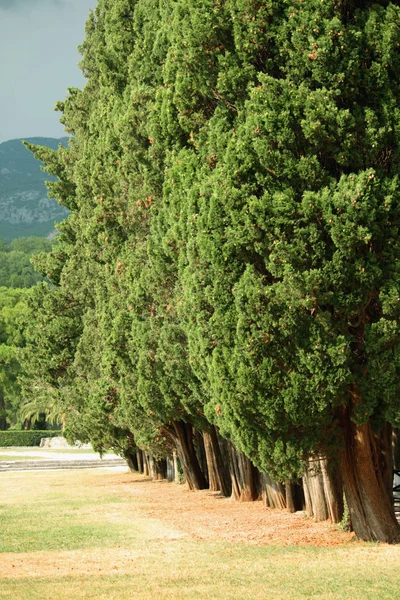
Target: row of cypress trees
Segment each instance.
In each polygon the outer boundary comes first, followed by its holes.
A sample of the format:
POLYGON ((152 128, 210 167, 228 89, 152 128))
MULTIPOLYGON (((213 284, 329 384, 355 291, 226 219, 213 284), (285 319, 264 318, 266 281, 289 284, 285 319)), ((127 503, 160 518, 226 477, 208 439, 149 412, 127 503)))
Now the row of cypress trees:
POLYGON ((51 149, 30 147, 59 181, 49 183, 50 193, 72 212, 60 226, 59 244, 51 253, 37 258, 38 267, 54 285, 37 287, 32 297, 26 363, 25 395, 45 394, 64 409, 66 430, 101 447, 113 446, 137 460, 136 447, 148 450, 156 459, 178 453, 188 484, 195 489, 209 485, 245 499, 258 497, 262 488, 280 498, 275 504, 295 509, 304 502, 317 515, 341 519, 344 490, 355 532, 362 538, 396 542, 400 536, 391 501, 391 427, 399 425, 399 328, 400 308, 399 267, 400 9, 395 3, 351 0, 99 0, 87 23, 81 68, 88 81, 82 90, 72 89, 58 107, 71 140, 68 148, 51 149), (303 476, 303 492, 295 485, 303 476))

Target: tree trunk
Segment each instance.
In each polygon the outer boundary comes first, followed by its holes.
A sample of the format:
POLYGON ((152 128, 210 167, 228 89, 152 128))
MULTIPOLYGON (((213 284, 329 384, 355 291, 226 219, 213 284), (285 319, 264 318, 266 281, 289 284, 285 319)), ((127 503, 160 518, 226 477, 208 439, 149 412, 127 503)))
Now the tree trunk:
POLYGON ((139 472, 138 465, 137 451, 138 450, 134 449, 130 451, 128 451, 124 454, 125 458, 127 461, 129 469, 133 472, 139 472))
POLYGON ((6 412, 5 401, 3 395, 0 394, 0 431, 4 431, 7 430, 8 426, 6 416, 6 412))
POLYGON ((154 460, 152 455, 148 455, 147 460, 148 458, 149 475, 152 480, 153 480, 157 477, 155 477, 154 466, 154 460))
POLYGON ((337 523, 341 520, 343 513, 343 495, 341 483, 337 474, 332 472, 329 468, 326 459, 321 456, 310 459, 303 475, 303 483, 306 505, 306 512, 318 522, 329 519, 333 522, 337 523))
POLYGON ((334 523, 340 523, 342 519, 344 511, 343 492, 343 485, 337 468, 332 468, 326 459, 320 458, 320 462, 324 488, 324 493, 328 511, 329 519, 334 523))
POLYGON ((314 518, 316 522, 327 520, 329 518, 329 514, 324 492, 324 483, 319 459, 310 459, 303 475, 303 486, 307 489, 308 505, 307 507, 309 516, 314 518))
POLYGON ((267 507, 274 509, 286 509, 286 497, 285 490, 284 486, 280 483, 274 480, 267 474, 263 472, 262 476, 263 480, 263 499, 267 507))
POLYGON ((143 474, 148 477, 150 474, 150 467, 148 457, 148 456, 143 450, 142 454, 143 458, 143 474))
POLYGON ((22 428, 22 429, 27 431, 31 429, 31 418, 26 418, 24 421, 22 428))
POLYGON ((142 474, 144 473, 143 464, 143 453, 141 449, 137 448, 136 452, 137 454, 138 471, 141 475, 142 474))
POLYGON ((391 440, 386 426, 379 436, 374 435, 369 421, 361 425, 354 423, 351 418, 350 409, 346 408, 342 410, 341 421, 344 438, 344 446, 341 456, 341 473, 347 502, 350 514, 352 526, 357 536, 365 541, 379 541, 389 543, 400 543, 400 527, 395 517, 393 504, 391 479, 389 484, 388 470, 391 454, 391 440))
POLYGON ((258 487, 257 483, 254 479, 254 468, 251 462, 244 454, 240 452, 230 443, 230 454, 232 469, 231 473, 232 483, 232 497, 236 500, 242 502, 248 502, 256 500, 258 496, 258 487))
POLYGON ((203 432, 198 431, 192 427, 193 441, 196 454, 201 471, 203 474, 206 481, 206 488, 209 488, 208 472, 208 468, 207 459, 204 440, 203 436, 203 432))
POLYGON ((179 484, 180 482, 179 469, 180 465, 176 450, 174 450, 173 453, 174 476, 174 481, 179 484))
POLYGON ((207 489, 208 485, 203 473, 200 467, 193 443, 193 430, 191 425, 180 421, 173 423, 177 451, 184 473, 188 485, 191 490, 207 489))
POLYGON ((286 507, 288 511, 292 513, 296 512, 297 508, 296 503, 296 487, 294 483, 288 480, 286 481, 285 482, 285 493, 286 507))
POLYGON ((230 455, 230 444, 228 441, 221 437, 217 429, 213 426, 211 426, 210 433, 216 469, 217 469, 221 493, 226 497, 231 497, 232 493, 231 464, 230 455))
POLYGON ((220 491, 220 484, 217 467, 216 466, 216 460, 214 455, 214 451, 211 439, 211 434, 208 432, 203 432, 203 437, 206 459, 207 464, 208 476, 209 487, 210 491, 220 491))
POLYGON ((156 459, 152 456, 152 478, 155 480, 163 480, 167 478, 167 464, 165 459, 156 459))

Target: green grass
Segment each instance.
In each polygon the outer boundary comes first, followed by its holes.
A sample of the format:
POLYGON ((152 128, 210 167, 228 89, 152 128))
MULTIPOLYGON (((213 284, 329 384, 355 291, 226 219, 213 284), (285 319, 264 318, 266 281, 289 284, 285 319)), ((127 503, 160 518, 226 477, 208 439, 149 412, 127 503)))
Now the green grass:
MULTIPOLYGON (((47 448, 34 446, 32 447, 0 447, 0 456, 7 460, 7 456, 4 452, 12 452, 14 457, 19 457, 22 459, 29 459, 29 456, 25 456, 24 453, 28 453, 33 456, 37 454, 45 453, 51 456, 55 454, 64 454, 69 455, 84 454, 98 457, 99 453, 91 449, 69 448, 47 448)), ((107 451, 106 454, 116 454, 112 451, 107 451)), ((15 460, 16 458, 11 459, 15 460)))
MULTIPOLYGON (((140 494, 141 481, 132 482, 130 474, 120 474, 68 471, 69 472, 0 474, 0 520, 1 534, 0 549, 3 553, 0 570, 7 560, 11 570, 22 552, 24 566, 32 561, 32 573, 22 577, 17 571, 14 578, 0 577, 0 599, 32 600, 55 597, 59 600, 80 599, 155 600, 260 600, 272 597, 276 600, 312 598, 335 600, 393 599, 399 597, 400 581, 400 548, 381 545, 353 543, 338 547, 324 548, 284 546, 253 546, 241 543, 210 541, 191 537, 153 516, 148 516, 140 494), (62 570, 62 562, 75 552, 70 570, 62 570), (54 566, 42 576, 46 561, 54 556, 54 566), (137 494, 130 494, 130 486, 136 486, 137 494), (86 562, 88 572, 81 572, 86 562)), ((154 485, 154 494, 160 493, 160 486, 154 485)))
MULTIPOLYGON (((13 461, 28 460, 33 457, 26 456, 20 455, 22 454, 8 455, 4 455, 0 454, 0 461, 13 461)), ((41 460, 44 458, 40 456, 36 456, 38 457, 34 457, 34 460, 41 460)))
MULTIPOLYGON (((54 488, 50 496, 30 502, 27 496, 27 502, 23 501, 18 505, 0 504, 0 524, 2 532, 0 540, 0 552, 32 552, 54 550, 69 550, 84 549, 94 547, 111 547, 118 546, 122 541, 128 547, 138 539, 138 529, 133 522, 127 530, 125 521, 109 524, 113 514, 120 514, 119 499, 112 495, 99 497, 97 501, 101 504, 101 510, 96 509, 95 504, 88 507, 84 497, 66 496, 67 490, 54 488), (104 520, 104 513, 108 515, 104 520)), ((31 474, 24 473, 25 477, 29 478, 31 474)))

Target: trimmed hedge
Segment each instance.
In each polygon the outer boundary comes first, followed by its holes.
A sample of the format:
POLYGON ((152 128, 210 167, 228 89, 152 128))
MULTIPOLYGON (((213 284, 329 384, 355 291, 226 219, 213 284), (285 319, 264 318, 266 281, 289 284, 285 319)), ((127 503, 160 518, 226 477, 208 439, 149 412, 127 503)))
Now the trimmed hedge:
POLYGON ((54 437, 62 435, 62 431, 42 430, 8 430, 4 431, 0 431, 0 447, 16 447, 39 446, 41 438, 54 437))

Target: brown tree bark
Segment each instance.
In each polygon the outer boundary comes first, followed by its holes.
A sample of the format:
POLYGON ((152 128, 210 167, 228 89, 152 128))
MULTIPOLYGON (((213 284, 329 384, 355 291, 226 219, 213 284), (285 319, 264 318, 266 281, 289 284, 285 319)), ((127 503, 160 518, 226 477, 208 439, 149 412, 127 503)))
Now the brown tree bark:
POLYGON ((343 487, 339 472, 337 468, 330 465, 326 459, 320 458, 320 462, 324 488, 324 492, 329 518, 334 523, 340 523, 342 519, 344 511, 343 491, 343 487))
MULTIPOLYGON (((393 505, 391 480, 389 481, 388 471, 391 454, 391 440, 387 427, 383 430, 379 436, 374 435, 369 421, 361 425, 357 425, 351 418, 351 407, 342 409, 341 424, 344 437, 344 446, 341 456, 341 473, 347 502, 354 531, 359 538, 368 541, 379 541, 389 543, 400 543, 400 527, 395 517, 393 505)), ((358 400, 355 393, 352 400, 354 405, 358 400)))
POLYGON ((232 486, 232 497, 236 500, 242 502, 248 502, 256 500, 258 497, 258 483, 254 478, 254 467, 248 458, 231 444, 230 445, 231 472, 232 486))
POLYGON ((318 522, 329 519, 333 522, 337 523, 341 520, 343 513, 343 495, 341 483, 339 477, 329 467, 326 459, 322 457, 315 457, 310 459, 303 475, 303 486, 305 498, 306 512, 318 522))
POLYGON ((231 497, 232 493, 231 463, 230 452, 230 443, 220 435, 217 429, 213 425, 210 430, 211 440, 213 447, 214 456, 220 484, 220 490, 225 497, 231 497))
POLYGON ((184 473, 188 485, 191 490, 196 490, 205 489, 209 486, 201 469, 195 450, 193 439, 193 429, 191 425, 182 421, 178 421, 173 423, 177 451, 184 473))
POLYGON ((329 514, 324 492, 324 485, 319 458, 311 459, 310 460, 303 475, 303 486, 305 487, 307 500, 306 503, 308 515, 318 522, 326 520, 329 518, 329 514))
POLYGON ((207 463, 209 486, 210 491, 220 491, 224 496, 229 497, 232 492, 232 486, 229 469, 229 460, 228 464, 223 458, 219 441, 219 436, 215 427, 211 425, 209 431, 203 433, 203 437, 207 463))
POLYGON ((179 461, 176 450, 174 450, 173 452, 173 456, 174 474, 174 479, 175 483, 180 483, 179 468, 179 461))
POLYGON ((280 483, 272 479, 267 473, 262 473, 263 481, 263 499, 267 507, 274 509, 286 509, 286 497, 285 490, 284 486, 280 483))
POLYGON ((211 434, 208 432, 203 432, 203 437, 207 466, 209 487, 210 491, 220 491, 221 487, 215 458, 213 445, 211 439, 211 434))
POLYGON ((293 513, 297 510, 296 506, 295 495, 295 484, 288 480, 286 481, 285 482, 285 493, 286 507, 288 511, 289 512, 293 513))
POLYGON ((150 467, 148 457, 148 455, 143 451, 142 455, 143 457, 143 474, 148 477, 150 474, 150 467))

